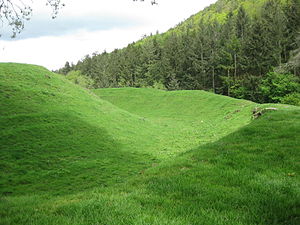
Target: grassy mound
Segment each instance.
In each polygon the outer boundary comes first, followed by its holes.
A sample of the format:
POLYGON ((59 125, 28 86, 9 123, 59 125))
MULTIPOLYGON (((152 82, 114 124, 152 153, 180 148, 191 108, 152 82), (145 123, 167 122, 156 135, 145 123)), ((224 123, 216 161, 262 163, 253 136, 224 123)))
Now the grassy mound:
POLYGON ((4 198, 0 210, 3 220, 3 224, 9 225, 16 224, 51 224, 74 225, 97 224, 123 225, 132 224, 140 225, 144 224, 161 225, 190 225, 194 224, 213 225, 236 225, 271 224, 294 225, 299 224, 300 181, 299 177, 300 167, 298 162, 300 157, 299 141, 300 125, 300 114, 299 110, 284 110, 267 114, 241 129, 215 142, 194 149, 174 158, 172 162, 166 162, 147 170, 139 176, 122 185, 106 188, 98 188, 93 191, 82 192, 75 195, 47 198, 43 196, 32 196, 12 197, 4 198))
MULTIPOLYGON (((123 181, 128 177, 137 174, 144 169, 159 161, 228 133, 228 130, 214 133, 212 129, 215 125, 201 112, 186 114, 193 109, 182 107, 180 113, 176 116, 176 105, 189 105, 188 98, 194 98, 194 111, 198 108, 206 108, 206 103, 214 99, 219 106, 219 113, 212 113, 226 124, 231 124, 231 131, 249 121, 249 107, 234 117, 237 123, 228 122, 232 118, 224 119, 227 114, 234 113, 234 108, 244 107, 253 103, 228 98, 220 105, 222 97, 211 95, 207 99, 204 93, 178 93, 171 98, 179 100, 165 105, 169 100, 164 98, 165 92, 145 89, 138 93, 136 89, 124 89, 128 97, 119 98, 125 105, 127 100, 129 106, 134 107, 141 106, 139 112, 127 108, 123 110, 101 99, 84 89, 72 84, 59 75, 54 74, 39 66, 16 64, 0 64, 1 88, 1 118, 0 122, 1 130, 1 183, 0 192, 7 195, 16 194, 25 194, 32 191, 61 194, 70 193, 100 186, 105 186, 123 181), (158 104, 161 98, 161 111, 146 119, 146 111, 152 112, 153 104, 158 104), (135 93, 138 100, 145 101, 155 95, 152 102, 147 106, 141 102, 129 101, 135 93)), ((116 96, 125 94, 116 92, 116 96)), ((207 109, 212 111, 212 105, 207 109)))
POLYGON ((0 63, 0 169, 0 225, 28 224, 33 225, 48 224, 75 225, 98 224, 123 225, 132 224, 182 225, 191 224, 219 225, 264 224, 299 224, 300 178, 300 166, 298 162, 300 158, 300 107, 276 106, 280 110, 268 113, 251 122, 251 110, 258 105, 248 101, 238 100, 201 91, 181 91, 169 92, 150 89, 139 89, 129 88, 96 90, 92 93, 69 82, 61 76, 50 72, 40 66, 0 63))
POLYGON ((59 75, 54 74, 39 66, 16 64, 0 64, 0 117, 1 142, 0 175, 0 191, 4 194, 26 194, 33 191, 38 192, 69 193, 73 191, 79 191, 98 186, 105 186, 111 183, 122 182, 125 178, 142 169, 152 161, 157 160, 145 151, 138 149, 142 145, 150 152, 156 137, 151 133, 156 133, 158 128, 149 122, 118 108, 107 102, 100 99, 87 91, 72 84, 59 75))

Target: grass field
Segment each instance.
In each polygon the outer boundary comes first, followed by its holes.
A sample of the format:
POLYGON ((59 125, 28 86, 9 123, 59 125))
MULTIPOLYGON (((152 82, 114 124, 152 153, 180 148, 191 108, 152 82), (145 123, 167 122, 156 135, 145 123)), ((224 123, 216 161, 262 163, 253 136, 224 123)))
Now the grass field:
POLYGON ((267 113, 255 120, 252 119, 252 110, 256 107, 265 108, 266 106, 247 101, 234 99, 202 91, 179 91, 169 92, 151 89, 137 89, 131 88, 113 89, 85 90, 69 82, 59 75, 50 72, 39 66, 6 63, 0 65, 0 127, 1 131, 0 180, 0 225, 31 224, 91 225, 150 224, 162 225, 167 224, 189 225, 200 224, 207 225, 278 224, 295 225, 300 223, 300 107, 276 105, 279 110, 267 113))

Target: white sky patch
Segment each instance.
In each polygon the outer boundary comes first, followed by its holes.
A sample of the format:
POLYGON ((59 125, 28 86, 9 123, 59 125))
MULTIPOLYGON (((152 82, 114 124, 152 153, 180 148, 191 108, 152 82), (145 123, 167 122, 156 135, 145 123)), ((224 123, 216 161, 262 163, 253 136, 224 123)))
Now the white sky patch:
POLYGON ((44 66, 50 69, 57 69, 63 66, 66 61, 75 63, 86 55, 95 52, 111 51, 115 49, 124 47, 128 44, 138 40, 145 34, 156 33, 155 31, 164 32, 179 23, 216 1, 217 0, 205 0, 201 1, 197 0, 158 0, 159 5, 152 6, 149 0, 145 0, 145 2, 134 2, 131 0, 88 0, 83 1, 64 0, 65 6, 60 12, 57 19, 51 20, 51 10, 43 4, 47 1, 40 0, 36 0, 33 7, 34 13, 32 19, 26 23, 24 32, 19 35, 17 39, 0 39, 0 62, 14 62, 36 64, 44 66), (75 21, 71 25, 70 21, 75 21), (49 17, 48 21, 45 17, 49 17), (94 18, 91 20, 87 18, 94 18))

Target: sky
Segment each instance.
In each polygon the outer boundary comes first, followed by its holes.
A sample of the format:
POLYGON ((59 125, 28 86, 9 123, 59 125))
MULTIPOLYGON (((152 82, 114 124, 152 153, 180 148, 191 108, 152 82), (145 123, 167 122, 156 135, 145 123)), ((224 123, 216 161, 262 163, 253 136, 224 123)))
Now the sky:
POLYGON ((13 62, 35 64, 44 66, 52 71, 63 67, 66 61, 75 63, 83 58, 88 54, 105 51, 109 52, 117 48, 122 48, 146 35, 164 32, 198 12, 216 1, 217 0, 157 0, 158 5, 152 5, 151 0, 147 0, 135 2, 132 0, 87 0, 83 1, 77 0, 62 0, 65 5, 60 11, 56 19, 51 19, 51 8, 46 5, 46 0, 35 0, 31 3, 33 10, 33 15, 30 20, 25 22, 25 29, 14 39, 10 38, 11 30, 3 25, 0 25, 0 62, 13 62))

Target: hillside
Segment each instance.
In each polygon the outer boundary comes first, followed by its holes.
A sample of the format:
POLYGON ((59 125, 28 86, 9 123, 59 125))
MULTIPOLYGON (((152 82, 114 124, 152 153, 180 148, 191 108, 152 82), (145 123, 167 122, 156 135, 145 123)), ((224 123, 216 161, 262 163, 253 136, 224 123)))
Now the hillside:
POLYGON ((76 192, 97 186, 105 186, 118 182, 123 182, 127 177, 138 174, 142 170, 153 164, 199 145, 219 138, 250 122, 253 103, 215 95, 203 92, 187 92, 169 93, 165 91, 146 89, 123 89, 96 91, 96 93, 115 93, 119 102, 113 102, 116 106, 71 83, 59 75, 52 73, 41 67, 37 66, 17 64, 0 64, 1 88, 1 169, 1 193, 9 195, 29 193, 27 191, 44 192, 52 192, 58 194, 76 192), (212 129, 217 123, 220 128, 217 132, 212 129), (134 95, 138 101, 130 101, 134 95), (148 106, 142 103, 152 100, 148 106), (155 105, 161 109, 155 112, 155 105), (133 110, 134 106, 141 111, 133 110), (154 113, 148 116, 147 112, 154 113), (125 105, 132 108, 121 107, 125 105), (179 109, 178 105, 184 106, 179 109))
MULTIPOLYGON (((256 105, 252 102, 235 99, 202 91, 181 91, 171 92, 153 89, 121 88, 115 89, 97 89, 93 92, 100 97, 129 112, 142 117, 146 119, 169 129, 174 139, 169 140, 188 144, 184 148, 194 147, 195 145, 188 146, 191 143, 202 144, 216 140, 229 133, 250 122, 251 118, 251 111, 256 105), (217 126, 219 129, 212 129, 217 126)), ((170 149, 174 146, 169 145, 170 149)))
POLYGON ((215 3, 165 33, 152 35, 129 45, 122 49, 117 49, 110 53, 95 54, 86 57, 75 65, 71 65, 67 62, 65 67, 58 71, 63 74, 67 74, 73 71, 79 71, 84 75, 94 80, 94 88, 145 87, 151 87, 170 90, 204 90, 236 98, 250 100, 255 102, 264 103, 272 102, 277 103, 300 104, 300 64, 295 56, 300 48, 300 7, 299 0, 220 0, 215 3), (272 96, 268 89, 273 89, 277 96, 272 96), (279 82, 277 83, 269 82, 270 78, 279 82), (288 87, 282 87, 289 84, 293 84, 288 87))
POLYGON ((30 224, 65 225, 126 225, 130 224, 177 225, 201 224, 206 225, 249 225, 258 224, 295 225, 300 223, 299 201, 300 197, 300 166, 298 162, 300 158, 300 112, 299 107, 284 105, 273 105, 279 110, 265 113, 256 120, 252 120, 252 109, 256 107, 263 108, 271 106, 231 98, 202 91, 178 91, 170 92, 152 89, 123 88, 94 90, 94 94, 71 83, 61 76, 50 72, 40 66, 0 63, 0 84, 1 172, 0 225, 30 224))
POLYGON ((158 132, 159 128, 149 122, 116 107, 109 103, 98 98, 86 90, 82 89, 66 80, 61 76, 50 72, 44 68, 38 66, 17 64, 6 64, 0 63, 1 93, 0 100, 1 156, 1 183, 0 190, 2 194, 8 195, 45 192, 52 192, 58 194, 76 192, 97 186, 105 186, 111 183, 121 182, 128 176, 137 172, 156 160, 150 149, 154 148, 157 138, 154 134, 158 132), (146 147, 142 150, 137 147, 141 144, 146 147))
MULTIPOLYGON (((226 23, 227 18, 226 18, 229 13, 232 12, 237 15, 239 7, 243 7, 248 14, 252 17, 258 16, 262 7, 268 0, 258 0, 254 1, 250 0, 219 0, 212 4, 201 11, 191 16, 166 32, 158 35, 154 35, 150 36, 138 41, 137 44, 144 44, 154 38, 157 38, 163 41, 169 37, 172 32, 180 33, 184 33, 186 29, 197 30, 201 20, 207 24, 217 21, 220 23, 226 23)), ((281 4, 284 4, 288 1, 284 0, 280 0, 281 4)))
MULTIPOLYGON (((243 7, 250 17, 259 16, 262 6, 269 0, 258 0, 254 1, 250 0, 219 0, 214 4, 210 5, 203 10, 197 13, 181 23, 173 29, 170 29, 167 33, 171 31, 175 31, 179 32, 189 27, 197 27, 200 20, 204 20, 207 24, 214 21, 217 21, 221 23, 226 23, 227 15, 231 12, 237 14, 240 7, 243 7)), ((289 1, 283 0, 279 0, 280 4, 285 4, 289 1)))

